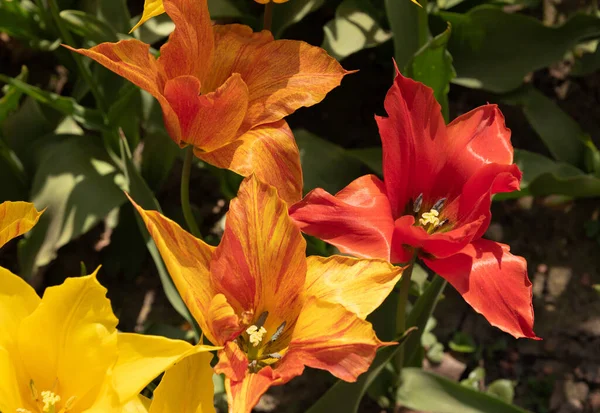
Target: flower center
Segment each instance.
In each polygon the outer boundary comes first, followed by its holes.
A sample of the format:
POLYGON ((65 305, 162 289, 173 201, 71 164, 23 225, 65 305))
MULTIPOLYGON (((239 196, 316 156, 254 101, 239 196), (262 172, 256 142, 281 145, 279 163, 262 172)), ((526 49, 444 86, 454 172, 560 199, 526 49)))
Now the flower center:
POLYGON ((44 405, 42 409, 44 413, 54 413, 56 404, 61 400, 60 396, 51 391, 43 391, 41 392, 42 402, 44 405))
POLYGON ((260 328, 255 325, 252 325, 246 329, 246 333, 248 334, 250 343, 255 347, 259 345, 267 331, 264 327, 261 326, 260 328))
MULTIPOLYGON (((58 394, 51 390, 46 390, 39 392, 38 391, 32 379, 30 382, 30 388, 33 400, 35 401, 42 413, 66 413, 71 409, 76 398, 75 396, 69 398, 60 410, 57 405, 61 402, 61 398, 58 394)), ((29 410, 24 408, 17 408, 15 413, 34 413, 29 410)))
POLYGON ((439 226, 440 222, 439 217, 438 219, 439 213, 436 209, 432 209, 428 212, 423 213, 421 218, 419 220, 420 225, 425 226, 429 225, 433 225, 435 227, 439 226))
MULTIPOLYGON (((412 203, 412 212, 417 220, 416 224, 424 228, 427 233, 430 234, 440 230, 449 221, 446 219, 440 219, 440 213, 445 203, 446 198, 439 199, 428 211, 421 213, 423 202, 423 194, 420 194, 412 203)), ((448 230, 448 226, 443 229, 448 230)))

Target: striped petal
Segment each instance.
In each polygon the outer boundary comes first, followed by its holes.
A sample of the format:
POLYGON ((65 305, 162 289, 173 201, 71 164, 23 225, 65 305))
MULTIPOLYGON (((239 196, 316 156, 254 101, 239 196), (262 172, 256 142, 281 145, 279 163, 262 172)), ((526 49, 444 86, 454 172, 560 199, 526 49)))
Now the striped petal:
POLYGON ((303 183, 299 155, 299 151, 290 128, 284 120, 275 123, 261 126, 252 129, 230 144, 211 152, 207 153, 195 150, 196 156, 208 163, 218 167, 231 170, 243 176, 249 176, 253 174, 261 181, 275 187, 283 200, 290 204, 301 200, 303 183))
POLYGON ((33 204, 25 202, 16 202, 6 201, 0 205, 0 248, 12 239, 29 231, 37 222, 43 212, 38 212, 35 208, 33 204))

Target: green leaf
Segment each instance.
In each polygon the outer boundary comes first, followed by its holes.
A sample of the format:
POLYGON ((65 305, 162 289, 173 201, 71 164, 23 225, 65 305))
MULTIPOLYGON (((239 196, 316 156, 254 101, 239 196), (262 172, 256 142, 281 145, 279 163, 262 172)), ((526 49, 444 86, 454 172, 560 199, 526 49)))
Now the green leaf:
POLYGON ((464 332, 456 332, 453 337, 449 344, 450 349, 456 352, 465 353, 472 353, 476 351, 477 347, 472 337, 464 332))
POLYGON ((337 7, 335 18, 327 23, 324 27, 325 37, 321 47, 326 50, 329 54, 339 60, 363 49, 374 47, 390 39, 392 35, 381 28, 374 16, 377 12, 367 0, 345 0, 337 7))
POLYGON ((210 15, 213 20, 229 18, 245 18, 250 14, 247 6, 248 2, 236 3, 230 0, 208 0, 208 4, 210 15))
POLYGON ((272 32, 276 38, 280 38, 287 27, 302 20, 305 16, 321 7, 325 2, 325 0, 295 0, 279 4, 275 4, 273 9, 272 28, 272 32))
POLYGON ((128 33, 133 26, 131 24, 131 17, 129 13, 126 0, 83 0, 78 8, 91 15, 96 17, 100 21, 106 23, 111 26, 116 33, 128 33))
MULTIPOLYGON (((4 94, 0 100, 0 124, 7 118, 9 114, 17 109, 19 105, 20 99, 22 95, 22 91, 18 89, 12 85, 8 84, 3 87, 2 90, 4 94)), ((18 79, 19 81, 26 82, 28 74, 28 70, 26 66, 22 66, 21 73, 14 79, 18 79)))
POLYGON ((5 33, 12 37, 26 41, 31 48, 49 51, 56 49, 60 44, 60 39, 55 39, 49 40, 45 31, 45 24, 42 14, 34 3, 28 0, 14 1, 8 1, 4 0, 0 2, 0 32, 5 33))
POLYGON ((111 26, 92 15, 82 11, 76 10, 63 10, 59 13, 67 29, 84 38, 91 40, 97 44, 104 42, 116 42, 119 40, 115 31, 111 26))
POLYGON ((379 350, 368 371, 359 376, 356 382, 352 383, 341 381, 336 382, 306 413, 325 413, 334 412, 357 413, 360 402, 367 390, 391 359, 395 356, 401 345, 405 345, 405 354, 409 355, 421 348, 420 344, 414 345, 415 340, 419 343, 421 334, 437 303, 438 298, 446 283, 437 275, 425 292, 416 302, 407 320, 407 326, 416 326, 416 330, 411 330, 410 334, 404 337, 405 341, 397 346, 386 347, 379 350), (407 347, 409 342, 413 342, 412 347, 407 347))
POLYGON ((15 201, 24 200, 28 198, 28 178, 20 161, 14 153, 4 142, 0 137, 0 175, 2 178, 2 184, 0 187, 0 203, 8 200, 15 201))
POLYGON ((345 149, 318 137, 305 130, 302 129, 293 131, 300 151, 300 156, 304 178, 304 184, 305 192, 320 187, 331 193, 336 193, 349 183, 354 179, 361 175, 362 166, 361 162, 346 153, 345 149))
POLYGON ((531 125, 555 159, 580 167, 584 167, 584 155, 586 151, 586 147, 584 143, 585 135, 578 123, 561 109, 556 103, 531 86, 521 88, 515 92, 502 97, 503 102, 522 107, 525 115, 531 125))
POLYGON ((0 81, 4 82, 11 85, 39 102, 56 110, 67 116, 71 116, 85 127, 94 130, 105 130, 106 128, 101 114, 98 110, 86 108, 80 105, 72 98, 61 96, 57 94, 43 90, 39 88, 26 83, 16 78, 11 78, 4 75, 0 74, 0 81))
POLYGON ((452 24, 453 35, 448 44, 448 48, 454 60, 454 64, 458 77, 454 82, 472 88, 480 88, 499 93, 513 90, 520 86, 528 73, 545 67, 563 58, 565 53, 583 40, 600 36, 600 19, 590 15, 576 14, 559 27, 546 27, 540 20, 518 13, 506 13, 500 8, 488 5, 483 5, 470 10, 465 14, 446 12, 440 12, 438 16, 452 24))
POLYGON ((445 349, 443 344, 439 342, 436 342, 428 349, 426 355, 429 360, 433 363, 438 364, 442 362, 444 355, 444 349, 445 349))
POLYGON ((382 147, 374 147, 370 148, 356 149, 346 150, 347 154, 359 160, 368 167, 379 176, 383 176, 382 159, 382 147))
POLYGON ((175 160, 180 153, 180 149, 166 133, 161 131, 148 132, 144 137, 143 144, 141 170, 141 174, 150 187, 155 191, 159 190, 169 175, 175 160))
POLYGON ((94 140, 87 136, 56 135, 45 137, 48 142, 44 149, 33 179, 31 200, 38 209, 48 208, 30 233, 20 252, 21 274, 26 278, 32 277, 38 268, 51 262, 54 258, 58 249, 86 232, 107 216, 109 212, 118 207, 126 200, 117 183, 124 178, 109 160, 104 150, 94 144, 94 140))
POLYGON ((386 11, 390 27, 392 31, 394 40, 394 55, 397 66, 402 69, 406 66, 413 56, 420 48, 422 44, 419 38, 419 34, 420 14, 427 14, 423 9, 410 1, 406 0, 385 0, 386 11))
POLYGON ((452 63, 452 57, 447 50, 447 45, 451 35, 451 28, 449 24, 445 31, 433 38, 414 55, 408 64, 405 71, 406 75, 432 88, 436 99, 441 104, 443 117, 448 122, 449 113, 448 102, 448 95, 450 82, 456 75, 452 63))
POLYGON ((577 197, 595 197, 600 196, 600 179, 592 175, 588 175, 574 166, 566 163, 556 162, 542 155, 522 150, 515 150, 515 162, 519 167, 523 173, 522 185, 522 191, 510 194, 498 194, 503 196, 498 199, 504 199, 517 196, 533 195, 540 196, 556 194, 577 197))
POLYGON ((497 397, 507 403, 512 403, 514 398, 515 388, 515 384, 510 380, 502 379, 498 379, 488 385, 486 392, 489 394, 497 397))
POLYGON ((481 367, 477 367, 469 373, 468 377, 460 382, 461 385, 477 390, 481 390, 480 387, 483 383, 485 379, 485 373, 486 375, 485 369, 481 367))
POLYGON ((414 410, 420 410, 435 413, 525 413, 525 410, 507 403, 496 397, 468 388, 448 379, 417 368, 404 368, 401 373, 401 380, 402 384, 399 388, 397 394, 397 403, 414 410))

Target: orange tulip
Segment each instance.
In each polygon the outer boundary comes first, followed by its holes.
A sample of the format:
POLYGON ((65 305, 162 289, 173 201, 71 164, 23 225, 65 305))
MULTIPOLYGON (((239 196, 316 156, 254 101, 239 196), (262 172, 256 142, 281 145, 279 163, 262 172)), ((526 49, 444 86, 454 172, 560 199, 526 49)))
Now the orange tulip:
POLYGON ((346 71, 322 49, 300 41, 282 40, 275 41, 269 31, 253 33, 251 28, 243 25, 212 25, 206 0, 164 0, 164 8, 175 24, 175 29, 166 44, 161 47, 158 60, 149 53, 149 45, 137 40, 125 40, 114 43, 104 43, 89 49, 70 49, 91 58, 152 94, 160 103, 167 129, 172 139, 181 146, 193 145, 196 156, 217 167, 230 169, 244 176, 254 173, 259 179, 276 187, 283 199, 289 202, 297 201, 301 198, 302 176, 297 147, 290 129, 283 119, 300 107, 313 105, 321 101, 330 90, 339 85, 346 71))
POLYGON ((156 244, 183 299, 208 339, 213 343, 225 347, 220 352, 216 372, 225 374, 231 412, 250 412, 261 396, 272 385, 280 385, 301 374, 306 366, 327 370, 337 377, 352 382, 368 368, 378 348, 393 343, 383 343, 376 336, 366 316, 379 306, 400 278, 402 269, 381 260, 368 260, 337 256, 326 258, 305 256, 306 244, 300 232, 289 217, 286 204, 278 197, 275 189, 251 176, 242 183, 237 198, 231 201, 221 244, 215 248, 192 236, 171 220, 154 211, 146 211, 136 206, 156 244))

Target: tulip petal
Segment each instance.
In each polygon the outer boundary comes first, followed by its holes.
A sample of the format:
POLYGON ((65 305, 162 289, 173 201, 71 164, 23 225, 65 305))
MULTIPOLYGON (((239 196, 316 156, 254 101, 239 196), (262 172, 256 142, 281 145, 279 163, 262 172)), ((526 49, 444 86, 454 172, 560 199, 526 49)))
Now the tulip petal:
MULTIPOLYGON (((440 149, 446 140, 445 126, 440 106, 436 100, 431 89, 423 84, 402 76, 398 71, 393 85, 387 93, 384 104, 388 117, 376 117, 383 146, 383 168, 386 190, 395 218, 402 215, 408 202, 415 199, 421 194, 433 197, 438 196, 431 190, 440 178, 439 173, 445 161, 445 153, 440 149)), ((425 199, 425 205, 429 202, 433 203, 438 199, 425 199)))
POLYGON ((173 79, 179 76, 189 75, 197 78, 201 83, 205 81, 212 64, 214 49, 214 41, 212 25, 206 0, 163 0, 164 9, 175 24, 175 28, 168 40, 161 48, 158 63, 164 70, 168 79, 173 79))
POLYGON ((120 400, 128 401, 140 392, 150 382, 160 374, 186 356, 193 353, 210 351, 216 348, 208 346, 193 346, 186 341, 168 339, 164 337, 127 333, 119 333, 117 342, 118 350, 118 358, 113 371, 115 387, 118 392, 120 400))
POLYGON ((357 377, 368 369, 378 348, 391 343, 382 343, 376 336, 371 324, 359 318, 340 304, 336 304, 310 297, 307 300, 297 321, 289 348, 278 369, 294 369, 301 366, 306 366, 326 370, 340 379, 351 382, 355 381, 357 377))
MULTIPOLYGON (((255 374, 247 374, 242 381, 233 381, 229 379, 225 379, 225 386, 228 397, 229 411, 239 413, 251 413, 254 406, 256 406, 262 396, 276 381, 273 376, 273 371, 270 367, 266 367, 255 374)), ((277 384, 284 384, 278 381, 277 384)))
POLYGON ((5 412, 15 412, 19 408, 24 408, 20 395, 20 392, 13 360, 15 358, 15 354, 0 345, 0 383, 3 383, 0 387, 0 411, 5 412))
POLYGON ((512 255, 506 245, 483 239, 479 239, 466 247, 460 253, 444 259, 433 259, 423 258, 426 265, 449 281, 470 305, 493 325, 517 338, 524 337, 538 339, 533 330, 534 317, 532 303, 532 285, 528 278, 526 261, 521 257, 512 255))
POLYGON ((134 31, 138 28, 144 23, 151 18, 159 15, 165 12, 162 0, 145 0, 142 16, 138 23, 131 29, 130 33, 134 31))
POLYGON ((300 294, 304 285, 307 268, 305 254, 306 244, 299 230, 288 216, 286 204, 278 196, 274 188, 259 181, 254 175, 243 181, 239 189, 237 198, 232 200, 227 214, 225 231, 220 244, 217 248, 210 267, 213 282, 217 290, 223 293, 237 314, 249 314, 249 322, 253 323, 265 311, 269 312, 264 325, 269 334, 273 334, 283 322, 289 323, 296 318, 302 304, 300 294))
POLYGON ((220 149, 207 153, 195 151, 196 156, 208 163, 218 167, 231 170, 243 176, 255 175, 259 180, 275 187, 278 191, 280 197, 289 204, 299 201, 302 195, 302 172, 299 157, 299 151, 291 131, 289 127, 285 121, 280 121, 275 123, 254 128, 244 134, 238 139, 220 149))
POLYGON ((166 126, 170 136, 178 145, 181 140, 181 133, 177 116, 162 93, 166 82, 165 75, 155 59, 149 52, 149 45, 135 39, 133 40, 122 40, 116 43, 103 43, 89 49, 77 49, 64 45, 68 49, 91 58, 108 69, 125 78, 137 86, 145 90, 158 100, 161 106, 166 126))
POLYGON ((247 109, 248 103, 248 91, 246 86, 239 74, 234 74, 217 90, 206 95, 200 95, 200 81, 194 76, 182 76, 169 80, 165 85, 164 95, 178 117, 182 135, 182 140, 204 151, 212 151, 230 143, 237 138, 239 129, 247 109))
POLYGON ((210 341, 216 343, 215 338, 209 328, 205 317, 215 293, 210 279, 209 264, 215 249, 181 228, 178 224, 156 211, 146 211, 129 198, 141 216, 149 232, 157 246, 172 278, 184 302, 210 341))
POLYGON ((43 211, 38 213, 33 204, 25 202, 14 202, 6 201, 0 205, 0 248, 5 245, 8 241, 29 231, 37 222, 43 211))
POLYGON ((2 286, 0 290, 0 324, 2 327, 2 333, 0 336, 0 347, 4 347, 7 351, 12 352, 16 350, 13 347, 17 338, 17 334, 21 321, 35 311, 41 301, 33 288, 22 279, 5 268, 0 267, 0 285, 2 286))
POLYGON ((291 206, 289 211, 291 216, 303 232, 321 239, 339 248, 341 252, 364 258, 379 258, 389 260, 390 256, 390 247, 394 226, 390 204, 385 192, 384 184, 375 175, 366 175, 355 180, 334 196, 319 188, 312 191, 301 201, 291 206))
POLYGON ((168 370, 166 372, 155 392, 150 409, 150 413, 212 413, 216 411, 213 405, 214 393, 212 379, 213 372, 210 363, 213 356, 209 353, 197 353, 184 358, 168 370))
POLYGON ((305 288, 305 294, 328 302, 341 304, 347 309, 363 319, 378 307, 392 290, 402 274, 402 268, 393 266, 388 261, 356 259, 348 257, 334 256, 327 258, 311 256, 307 259, 308 265, 305 288))
POLYGON ((134 398, 123 407, 122 413, 149 413, 152 401, 144 396, 139 394, 138 397, 134 398))
POLYGON ((26 318, 22 321, 19 329, 18 344, 22 362, 25 369, 40 391, 54 388, 56 381, 60 383, 61 394, 68 397, 86 398, 99 392, 105 376, 117 359, 117 335, 116 330, 117 320, 112 311, 110 302, 106 297, 106 289, 99 284, 96 278, 97 269, 92 275, 76 278, 67 278, 62 285, 47 288, 39 306, 26 318))

